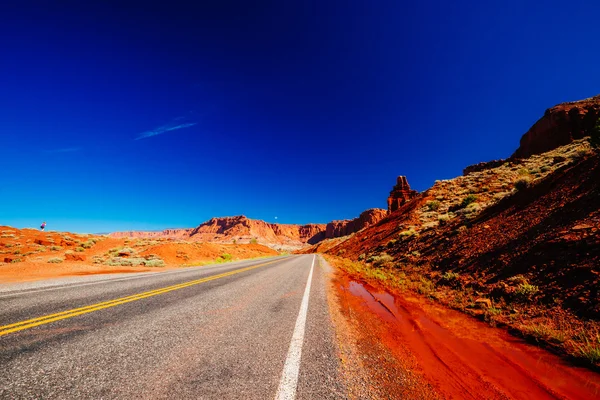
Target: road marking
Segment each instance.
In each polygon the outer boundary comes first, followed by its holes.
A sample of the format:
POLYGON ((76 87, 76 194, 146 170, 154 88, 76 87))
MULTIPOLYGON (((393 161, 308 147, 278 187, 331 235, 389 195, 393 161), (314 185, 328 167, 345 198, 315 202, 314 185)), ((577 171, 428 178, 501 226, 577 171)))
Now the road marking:
POLYGON ((87 306, 64 311, 6 325, 0 327, 0 337, 15 332, 27 329, 57 321, 100 310, 162 294, 214 280, 244 272, 274 263, 281 260, 276 260, 253 266, 235 270, 220 274, 158 289, 103 302, 87 306))
POLYGON ((291 400, 295 399, 297 387, 302 350, 308 307, 311 284, 316 255, 313 259, 308 279, 297 320, 280 381, 276 396, 276 400, 291 400))
MULTIPOLYGON (((210 265, 188 267, 184 270, 155 272, 145 272, 135 273, 135 276, 131 276, 119 278, 115 278, 103 279, 91 282, 82 283, 64 284, 36 289, 25 290, 19 291, 18 289, 6 292, 0 292, 6 294, 0 294, 0 298, 17 297, 22 295, 57 290, 93 285, 123 281, 136 279, 151 278, 157 276, 162 276, 174 274, 185 274, 201 268, 204 272, 208 269, 221 268, 224 266, 217 264, 210 265)), ((244 261, 236 262, 239 264, 245 264, 252 261, 244 261)), ((283 259, 290 258, 290 256, 283 256, 285 257, 278 256, 278 259, 283 259)), ((121 275, 123 273, 114 273, 117 275, 121 275)))

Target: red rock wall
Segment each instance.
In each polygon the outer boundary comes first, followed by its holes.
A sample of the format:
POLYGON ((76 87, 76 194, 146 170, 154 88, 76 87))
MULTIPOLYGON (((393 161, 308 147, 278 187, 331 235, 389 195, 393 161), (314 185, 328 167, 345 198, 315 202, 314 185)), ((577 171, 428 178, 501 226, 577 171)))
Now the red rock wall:
POLYGON ((537 121, 521 139, 520 146, 510 158, 526 158, 532 155, 542 153, 570 143, 574 140, 588 136, 600 117, 600 95, 587 99, 574 102, 560 104, 547 110, 542 118, 537 121))
POLYGON ((327 224, 325 234, 325 238, 335 238, 349 235, 378 222, 386 216, 387 212, 382 209, 370 209, 360 214, 358 218, 351 220, 333 221, 327 224))

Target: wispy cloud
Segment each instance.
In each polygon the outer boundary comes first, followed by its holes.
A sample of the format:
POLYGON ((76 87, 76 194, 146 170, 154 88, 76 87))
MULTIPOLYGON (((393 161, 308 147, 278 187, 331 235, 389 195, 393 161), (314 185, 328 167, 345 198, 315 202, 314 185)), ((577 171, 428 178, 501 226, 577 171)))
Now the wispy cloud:
POLYGON ((172 131, 187 128, 193 126, 197 124, 196 122, 182 123, 180 122, 186 118, 184 117, 179 117, 174 119, 171 123, 164 125, 149 131, 144 132, 138 135, 135 140, 145 139, 151 137, 172 131))
POLYGON ((50 153, 62 153, 77 152, 82 150, 82 148, 78 147, 72 147, 70 148, 61 148, 57 149, 45 150, 45 152, 50 153))

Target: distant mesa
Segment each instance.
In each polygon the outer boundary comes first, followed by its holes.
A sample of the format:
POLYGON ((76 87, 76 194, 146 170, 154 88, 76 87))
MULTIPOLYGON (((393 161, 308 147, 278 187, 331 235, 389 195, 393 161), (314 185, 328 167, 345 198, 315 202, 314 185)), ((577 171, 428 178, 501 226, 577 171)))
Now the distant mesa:
POLYGON ((397 210, 409 201, 416 197, 419 193, 416 191, 411 189, 409 185, 405 176, 398 176, 397 183, 393 188, 387 201, 388 205, 388 213, 391 213, 397 210))
POLYGON ((568 144, 573 141, 590 135, 600 117, 600 95, 579 101, 563 103, 546 110, 544 116, 538 120, 520 140, 520 146, 512 156, 511 158, 526 158, 536 154, 540 154, 568 144))

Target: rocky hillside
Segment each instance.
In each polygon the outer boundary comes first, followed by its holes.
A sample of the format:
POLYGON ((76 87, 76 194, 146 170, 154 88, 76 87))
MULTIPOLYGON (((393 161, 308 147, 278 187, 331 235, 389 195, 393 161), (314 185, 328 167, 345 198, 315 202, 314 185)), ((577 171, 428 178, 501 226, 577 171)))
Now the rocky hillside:
POLYGON ((406 181, 400 177, 390 197, 390 215, 374 225, 343 240, 324 242, 312 250, 343 258, 351 270, 367 279, 375 279, 402 290, 413 290, 496 324, 503 324, 524 335, 593 364, 600 363, 600 177, 600 153, 590 145, 588 135, 597 129, 600 96, 587 100, 559 105, 547 111, 544 117, 525 134, 515 155, 506 160, 498 160, 466 168, 464 176, 436 182, 431 188, 420 194, 411 193, 406 181))

